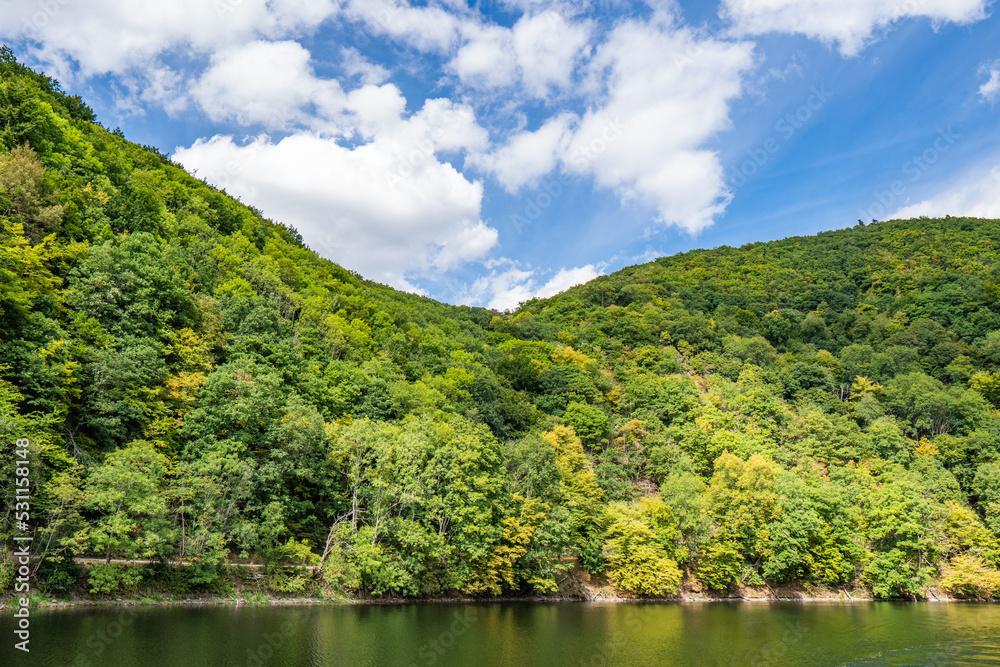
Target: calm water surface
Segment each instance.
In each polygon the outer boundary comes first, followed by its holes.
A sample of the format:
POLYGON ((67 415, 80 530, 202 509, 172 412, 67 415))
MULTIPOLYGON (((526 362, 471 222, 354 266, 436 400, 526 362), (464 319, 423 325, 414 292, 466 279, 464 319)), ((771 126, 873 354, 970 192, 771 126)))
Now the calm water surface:
POLYGON ((552 603, 337 605, 284 607, 143 607, 108 609, 35 610, 32 614, 30 656, 13 650, 13 620, 9 612, 0 616, 0 666, 188 667, 205 666, 289 667, 350 666, 443 666, 534 665, 545 666, 726 665, 1000 665, 1000 605, 948 603, 692 603, 650 604, 552 603))

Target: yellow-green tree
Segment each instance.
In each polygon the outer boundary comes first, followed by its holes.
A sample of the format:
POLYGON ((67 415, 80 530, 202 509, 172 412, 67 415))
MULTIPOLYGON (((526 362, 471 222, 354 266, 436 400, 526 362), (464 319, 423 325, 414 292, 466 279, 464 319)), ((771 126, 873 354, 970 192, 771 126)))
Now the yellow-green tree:
POLYGON ((605 546, 609 576, 618 588, 635 594, 651 596, 671 596, 678 592, 682 576, 674 556, 680 535, 677 526, 677 522, 670 510, 659 497, 647 497, 633 503, 615 503, 609 509, 609 526, 607 530, 605 546))

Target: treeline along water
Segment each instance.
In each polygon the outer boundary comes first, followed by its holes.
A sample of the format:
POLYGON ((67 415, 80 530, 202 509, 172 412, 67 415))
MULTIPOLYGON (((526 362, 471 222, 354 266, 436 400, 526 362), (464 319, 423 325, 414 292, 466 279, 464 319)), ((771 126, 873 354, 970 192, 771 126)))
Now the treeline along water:
MULTIPOLYGON (((648 604, 552 603, 324 605, 288 607, 126 607, 40 611, 35 614, 30 664, 4 641, 0 664, 42 667, 97 665, 104 667, 246 666, 301 667, 338 665, 371 667, 527 665, 559 666, 708 665, 975 665, 1000 663, 1000 607, 990 604, 942 603, 743 603, 648 604)), ((10 636, 11 617, 0 619, 0 636, 10 636)))
POLYGON ((371 283, 311 252, 300 235, 191 176, 164 157, 94 123, 92 110, 0 47, 0 442, 31 441, 26 458, 0 447, 0 507, 13 507, 22 470, 30 470, 30 521, 0 513, 0 600, 15 584, 14 543, 30 527, 33 592, 46 598, 248 597, 414 598, 581 595, 588 571, 628 596, 670 597, 691 588, 734 593, 742 586, 818 586, 886 599, 924 597, 931 588, 953 597, 1000 598, 1000 220, 957 219, 893 221, 769 243, 685 253, 617 272, 506 314, 448 305, 371 283), (231 568, 233 561, 258 563, 259 571, 231 568))

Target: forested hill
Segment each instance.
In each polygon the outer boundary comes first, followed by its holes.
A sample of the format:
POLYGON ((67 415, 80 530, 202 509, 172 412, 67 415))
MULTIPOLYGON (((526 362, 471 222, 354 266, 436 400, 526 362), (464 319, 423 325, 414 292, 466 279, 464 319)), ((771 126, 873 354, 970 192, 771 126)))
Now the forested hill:
POLYGON ((2 50, 0 60, 0 431, 3 435, 0 591, 13 589, 13 539, 16 535, 14 440, 31 439, 33 584, 41 594, 244 593, 258 585, 273 593, 333 596, 417 596, 579 593, 588 581, 634 595, 675 595, 680 587, 735 593, 740 586, 792 584, 868 590, 877 597, 920 597, 934 585, 957 597, 1000 595, 1000 281, 1000 221, 962 219, 894 221, 777 242, 688 253, 620 271, 508 315, 446 305, 379 286, 314 255, 296 233, 187 174, 164 156, 97 125, 89 108, 2 50), (265 581, 242 579, 231 563, 246 558, 265 565, 265 581), (76 558, 98 558, 107 564, 82 568, 76 558))
MULTIPOLYGON (((709 312, 724 304, 754 311, 762 316, 776 309, 789 308, 806 313, 818 309, 841 314, 864 304, 882 311, 906 311, 911 319, 931 316, 947 327, 968 319, 968 307, 987 308, 994 301, 983 296, 984 287, 993 294, 998 286, 996 244, 1000 242, 1000 229, 994 221, 949 218, 942 220, 893 221, 820 234, 746 246, 685 253, 618 272, 612 280, 617 283, 605 303, 622 306, 657 295, 663 297, 678 295, 687 308, 709 312), (661 290, 643 290, 646 283, 658 286, 661 290)), ((961 333, 970 342, 984 333, 977 329, 961 333)), ((576 290, 591 293, 598 282, 576 290)))

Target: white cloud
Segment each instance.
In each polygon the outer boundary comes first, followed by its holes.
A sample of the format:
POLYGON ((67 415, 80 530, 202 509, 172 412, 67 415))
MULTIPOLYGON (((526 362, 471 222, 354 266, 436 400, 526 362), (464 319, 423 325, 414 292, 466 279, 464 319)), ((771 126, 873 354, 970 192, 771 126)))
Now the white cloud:
POLYGON ((65 82, 71 80, 74 73, 69 61, 76 61, 84 77, 108 72, 119 73, 147 64, 157 56, 178 45, 185 45, 197 53, 207 53, 258 37, 279 38, 301 31, 310 31, 337 13, 338 3, 333 0, 174 0, 170 2, 91 0, 84 3, 65 0, 42 2, 35 0, 0 0, 0 38, 14 42, 26 37, 35 43, 29 53, 65 82))
POLYGON ((371 33, 390 37, 404 42, 422 51, 447 52, 458 43, 462 19, 442 8, 433 6, 412 6, 408 3, 395 0, 349 0, 344 10, 347 16, 365 25, 371 33))
POLYGON ((988 172, 980 171, 968 174, 956 181, 957 185, 938 194, 930 199, 902 208, 891 215, 889 219, 904 219, 925 216, 931 217, 958 216, 988 218, 1000 218, 1000 164, 988 172))
POLYGON ((829 44, 837 43, 842 54, 849 56, 855 55, 892 24, 902 19, 913 17, 929 18, 936 24, 949 22, 968 23, 985 18, 988 0, 723 0, 719 14, 731 21, 737 34, 756 35, 772 32, 781 32, 802 34, 829 44))
POLYGON ((481 90, 508 88, 517 84, 517 94, 552 102, 549 98, 552 92, 565 90, 570 86, 575 69, 582 57, 586 55, 592 28, 589 22, 569 22, 560 14, 550 9, 534 15, 524 15, 510 29, 495 25, 485 25, 467 18, 460 25, 463 43, 449 63, 449 67, 465 85, 481 90))
POLYGON ((400 118, 405 111, 406 101, 397 87, 391 84, 382 86, 366 85, 352 91, 348 95, 346 106, 357 118, 356 126, 358 131, 365 137, 373 137, 382 132, 388 132, 398 127, 400 118))
POLYGON ((670 23, 642 23, 632 20, 619 25, 598 50, 590 66, 594 81, 605 90, 605 104, 584 114, 563 157, 565 167, 572 172, 592 175, 599 186, 616 189, 624 200, 636 200, 657 210, 659 221, 695 233, 712 224, 714 217, 724 212, 730 197, 724 182, 723 170, 715 152, 702 147, 712 136, 729 127, 729 102, 741 94, 742 77, 754 64, 753 45, 704 38, 670 23))
MULTIPOLYGON (((415 146, 416 150, 431 154, 438 151, 483 150, 488 143, 488 135, 477 123, 472 107, 454 103, 447 99, 431 99, 405 123, 401 121, 408 103, 395 84, 376 85, 370 82, 346 93, 337 81, 316 77, 310 64, 310 53, 297 42, 267 42, 257 41, 215 54, 211 65, 192 88, 191 96, 214 121, 235 120, 242 125, 261 124, 270 129, 308 128, 326 134, 376 138, 383 134, 396 135, 393 140, 415 146)), ((346 58, 359 58, 355 65, 367 70, 364 60, 356 51, 348 51, 346 58)))
POLYGON ((562 2, 547 0, 523 0, 507 5, 524 14, 511 29, 487 21, 459 0, 440 0, 444 7, 433 4, 421 6, 400 0, 348 0, 344 10, 345 16, 363 25, 366 32, 358 38, 365 40, 368 34, 387 37, 422 51, 450 56, 448 67, 466 85, 482 90, 505 88, 520 84, 524 92, 532 96, 542 98, 552 89, 563 89, 569 84, 575 65, 586 48, 592 25, 587 21, 571 22, 564 17, 574 16, 586 9, 585 3, 562 2))
POLYGON ((558 166, 575 175, 592 176, 598 186, 616 190, 624 201, 637 201, 656 210, 659 222, 696 233, 713 223, 714 218, 725 210, 730 197, 724 181, 724 172, 716 154, 702 147, 713 135, 729 127, 729 102, 741 93, 742 77, 754 64, 753 45, 712 40, 675 25, 672 18, 664 14, 655 22, 626 21, 614 29, 587 65, 587 85, 591 98, 603 102, 578 117, 570 112, 552 116, 537 130, 518 132, 490 154, 474 156, 469 162, 491 173, 511 194, 535 182, 558 166))
POLYGON ((442 271, 485 257, 497 243, 497 232, 481 220, 483 188, 479 181, 469 181, 450 164, 438 159, 438 152, 482 148, 486 139, 470 108, 445 100, 429 100, 419 112, 403 120, 403 105, 379 99, 392 93, 393 86, 367 86, 349 93, 346 108, 358 116, 360 130, 370 141, 349 149, 337 143, 337 138, 311 132, 297 132, 276 143, 263 136, 246 145, 238 145, 231 137, 217 136, 177 150, 174 158, 206 179, 262 209, 266 215, 296 227, 310 246, 320 254, 367 277, 412 291, 412 276, 442 271))
POLYGON ((985 66, 981 68, 980 73, 988 75, 989 79, 979 87, 979 93, 984 99, 992 103, 1000 99, 1000 60, 987 67, 985 66))
POLYGON ((301 132, 274 143, 263 137, 241 147, 229 137, 216 137, 176 151, 175 158, 201 176, 252 203, 269 216, 298 228, 307 244, 320 254, 373 280, 408 288, 407 274, 444 270, 484 257, 497 242, 497 232, 481 221, 482 184, 468 181, 452 167, 430 157, 408 177, 390 182, 384 177, 398 168, 399 148, 382 139, 350 150, 337 144, 334 139, 301 132))
POLYGON ((183 75, 168 66, 151 65, 145 71, 120 76, 119 80, 122 87, 114 92, 115 109, 124 116, 143 115, 149 106, 161 107, 170 117, 176 117, 190 107, 190 100, 183 75))
POLYGON ((538 130, 522 132, 511 138, 507 144, 490 155, 482 155, 472 158, 469 162, 492 173, 508 192, 516 193, 523 187, 536 181, 556 167, 571 137, 571 128, 578 120, 575 115, 567 112, 550 118, 538 130))
POLYGON ((592 2, 589 0, 501 0, 501 4, 510 9, 519 11, 530 14, 548 10, 556 11, 564 15, 582 14, 588 11, 592 8, 592 2))
POLYGON ((590 23, 568 23, 559 13, 549 10, 533 16, 524 16, 513 27, 513 45, 526 91, 537 98, 546 98, 552 89, 565 89, 570 85, 573 72, 578 61, 585 51, 591 32, 590 23))
POLYGON ((345 48, 341 48, 342 65, 346 76, 351 77, 358 76, 363 83, 378 85, 389 79, 390 73, 388 69, 367 59, 355 48, 345 48))
MULTIPOLYGON (((502 271, 494 270, 487 275, 476 280, 465 294, 458 299, 460 303, 485 303, 488 308, 504 311, 516 309, 519 303, 535 298, 546 298, 562 292, 576 285, 584 283, 604 273, 599 267, 592 264, 569 269, 560 269, 552 278, 540 284, 536 271, 523 269, 513 266, 502 271)), ((508 260, 500 263, 509 265, 513 263, 508 260)))
POLYGON ((546 298, 562 292, 574 286, 575 286, 589 281, 604 273, 591 264, 571 269, 562 269, 538 290, 536 295, 541 298, 546 298))
POLYGON ((191 95, 212 120, 220 121, 232 118, 244 125, 260 123, 269 128, 284 128, 292 124, 309 124, 317 118, 329 117, 341 113, 348 99, 337 82, 317 79, 310 68, 310 52, 295 41, 272 42, 255 41, 222 51, 213 56, 211 65, 193 87, 191 95))
POLYGON ((497 26, 485 26, 471 25, 466 27, 467 40, 448 65, 456 73, 463 82, 476 88, 485 89, 509 86, 515 81, 516 71, 516 62, 514 57, 510 30, 497 26))
POLYGON ((440 98, 426 101, 421 111, 414 115, 403 128, 410 131, 409 142, 421 150, 420 142, 431 141, 434 151, 452 152, 461 150, 472 151, 482 151, 489 145, 488 132, 478 125, 474 110, 468 105, 456 103, 448 99, 440 98))

